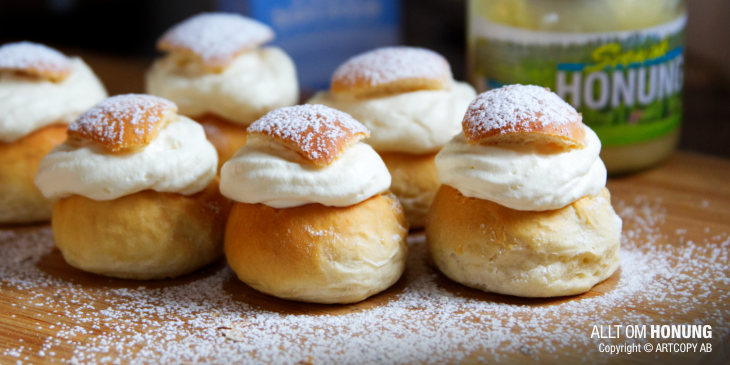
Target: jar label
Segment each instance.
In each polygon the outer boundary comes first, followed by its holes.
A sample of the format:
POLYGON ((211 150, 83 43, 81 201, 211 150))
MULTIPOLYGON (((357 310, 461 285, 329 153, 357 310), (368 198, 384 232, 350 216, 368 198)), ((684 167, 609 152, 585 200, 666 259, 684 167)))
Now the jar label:
POLYGON ((685 16, 659 26, 633 31, 598 33, 565 33, 528 30, 498 24, 474 14, 471 20, 471 66, 473 81, 480 91, 508 84, 534 84, 548 87, 581 112, 584 120, 600 137, 605 146, 631 144, 651 140, 675 130, 680 124, 682 111, 683 55, 685 16))

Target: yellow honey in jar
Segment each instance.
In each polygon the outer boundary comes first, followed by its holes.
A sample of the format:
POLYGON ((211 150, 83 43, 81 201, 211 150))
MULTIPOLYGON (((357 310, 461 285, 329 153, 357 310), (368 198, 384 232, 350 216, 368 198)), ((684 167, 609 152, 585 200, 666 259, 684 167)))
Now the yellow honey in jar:
POLYGON ((468 44, 471 80, 480 91, 515 83, 547 86, 582 112, 584 122, 598 134, 602 142, 601 156, 609 172, 613 174, 638 170, 659 162, 674 150, 678 141, 682 112, 684 29, 686 22, 685 0, 469 0, 468 44))

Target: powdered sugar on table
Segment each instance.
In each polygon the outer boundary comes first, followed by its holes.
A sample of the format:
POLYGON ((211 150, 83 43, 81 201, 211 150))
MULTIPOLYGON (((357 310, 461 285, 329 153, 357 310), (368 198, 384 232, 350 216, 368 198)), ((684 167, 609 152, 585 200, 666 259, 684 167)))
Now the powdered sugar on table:
POLYGON ((607 354, 598 354, 597 344, 611 340, 590 338, 592 325, 687 323, 686 318, 693 318, 695 324, 712 324, 713 338, 727 340, 730 303, 729 234, 716 234, 703 243, 690 242, 682 235, 668 236, 660 230, 666 217, 662 202, 640 196, 633 201, 615 203, 625 225, 620 272, 584 296, 543 300, 532 300, 480 293, 451 283, 427 264, 422 233, 410 237, 411 253, 405 278, 385 293, 358 304, 347 306, 309 305, 278 300, 257 293, 240 283, 222 263, 190 277, 171 281, 145 282, 121 281, 91 276, 66 267, 57 251, 53 250, 50 228, 44 226, 13 230, 0 230, 0 296, 13 305, 3 316, 21 316, 37 325, 25 330, 40 338, 40 347, 21 340, 0 349, 0 356, 20 360, 56 359, 73 363, 106 362, 112 363, 249 362, 272 363, 432 363, 506 360, 517 354, 533 361, 565 361, 564 353, 573 353, 573 361, 605 361, 607 354), (669 239, 679 244, 667 245, 669 239))

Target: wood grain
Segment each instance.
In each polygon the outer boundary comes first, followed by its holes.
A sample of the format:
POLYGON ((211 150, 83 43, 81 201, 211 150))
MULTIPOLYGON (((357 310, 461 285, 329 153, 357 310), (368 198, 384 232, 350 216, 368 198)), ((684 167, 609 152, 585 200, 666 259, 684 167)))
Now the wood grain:
MULTIPOLYGON (((668 244, 679 245, 677 230, 681 229, 684 242, 691 240, 700 247, 714 236, 730 233, 730 161, 686 153, 677 153, 659 167, 637 174, 611 178, 608 183, 614 201, 629 205, 638 200, 659 201, 665 211, 664 222, 658 225, 660 235, 668 244)), ((58 288, 52 287, 26 291, 7 285, 8 278, 0 277, 0 363, 30 362, 39 363, 69 360, 86 340, 115 330, 112 322, 109 326, 92 326, 64 316, 56 310, 49 310, 42 305, 29 305, 48 295, 58 295, 58 288), (84 328, 84 332, 71 341, 63 341, 49 347, 48 342, 58 331, 59 323, 72 327, 77 326, 84 328), (9 354, 7 350, 21 348, 21 354, 9 354)), ((35 265, 39 270, 88 294, 73 310, 95 316, 110 304, 102 298, 109 289, 135 289, 142 285, 151 289, 172 286, 185 286, 219 273, 226 265, 222 261, 193 274, 176 280, 144 282, 110 279, 82 272, 67 265, 57 249, 49 249, 35 265)), ((414 282, 414 274, 408 271, 406 275, 389 290, 360 303, 340 306, 305 304, 276 299, 250 289, 232 275, 223 281, 222 290, 233 299, 264 310, 283 314, 342 315, 370 310, 389 303, 414 282)), ((437 286, 456 296, 516 306, 540 307, 557 305, 583 298, 605 295, 614 289, 622 275, 620 271, 582 296, 545 299, 528 299, 484 293, 458 285, 439 275, 435 278, 437 286)), ((727 363, 730 345, 727 333, 712 338, 713 352, 708 354, 635 354, 628 356, 606 356, 590 359, 591 362, 648 364, 652 363, 683 364, 727 363)), ((502 352, 497 359, 493 353, 474 352, 465 355, 461 362, 469 363, 498 360, 510 363, 575 363, 585 361, 582 354, 590 348, 581 345, 559 354, 544 354, 528 346, 518 351, 502 352)), ((711 295, 706 303, 690 310, 682 317, 688 324, 707 311, 718 311, 720 320, 713 327, 727 326, 730 303, 714 303, 711 295)), ((606 318, 606 324, 622 323, 620 313, 627 310, 643 314, 661 324, 666 315, 661 308, 643 307, 637 304, 629 308, 615 308, 616 318, 606 318)), ((0 256, 14 234, 31 234, 45 229, 44 225, 0 227, 0 256)), ((108 351, 85 358, 97 361, 114 359, 120 353, 112 346, 108 351)), ((564 318, 545 318, 545 326, 552 326, 564 318)), ((726 295, 730 289, 730 282, 719 288, 726 295)), ((422 233, 415 233, 413 240, 422 240, 422 233)), ((150 317, 150 321, 169 320, 169 313, 167 319, 150 317)), ((576 328, 577 333, 589 331, 585 328, 576 328)), ((724 275, 728 277, 730 269, 726 267, 724 275)), ((124 349, 131 352, 139 349, 124 349)), ((540 338, 530 339, 539 342, 540 338)))

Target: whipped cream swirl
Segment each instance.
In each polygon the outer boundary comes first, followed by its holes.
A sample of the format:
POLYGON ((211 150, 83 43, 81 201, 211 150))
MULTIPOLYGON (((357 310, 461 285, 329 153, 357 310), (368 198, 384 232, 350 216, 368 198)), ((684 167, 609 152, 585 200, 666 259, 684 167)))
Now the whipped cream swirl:
POLYGON ((146 81, 148 93, 166 98, 177 104, 179 113, 192 117, 210 113, 215 114, 237 124, 248 125, 272 109, 296 104, 298 97, 298 85, 294 63, 284 51, 275 47, 267 47, 241 53, 220 73, 206 71, 202 64, 187 60, 183 61, 174 53, 155 62, 147 74, 146 81))
POLYGON ((512 146, 472 145, 467 143, 463 134, 454 137, 435 158, 440 181, 459 190, 464 196, 493 201, 504 206, 518 210, 542 211, 562 208, 585 196, 598 194, 606 183, 606 169, 599 155, 601 144, 596 134, 585 125, 586 144, 584 148, 551 153, 538 150, 531 146, 512 146))
POLYGON ((326 105, 347 112, 371 131, 371 136, 366 142, 379 151, 387 151, 411 153, 417 154, 435 152, 461 131, 461 122, 469 104, 477 94, 470 85, 460 82, 452 82, 449 88, 437 90, 423 90, 391 95, 366 98, 357 98, 325 92, 317 93, 308 103, 326 105))
POLYGON ((202 127, 197 123, 183 116, 178 116, 160 131, 157 137, 141 150, 130 153, 116 154, 107 152, 94 145, 73 146, 67 143, 63 143, 52 150, 40 163, 35 182, 46 198, 60 198, 72 195, 81 195, 94 200, 110 200, 148 189, 160 192, 168 192, 189 195, 203 190, 215 178, 217 163, 217 152, 206 138, 202 127))
POLYGON ((238 202, 254 204, 261 203, 274 208, 288 208, 313 203, 340 207, 354 205, 385 191, 390 187, 391 178, 385 165, 377 153, 367 144, 357 143, 345 150, 340 157, 327 166, 318 167, 306 161, 295 152, 266 137, 253 135, 249 137, 246 145, 238 151, 234 157, 223 165, 221 172, 221 194, 238 202))
POLYGON ((69 76, 62 81, 56 82, 35 79, 10 73, 0 73, 0 142, 10 143, 34 131, 49 125, 60 123, 69 124, 82 113, 104 99, 107 95, 105 89, 90 68, 80 58, 70 58, 72 70, 69 76))

